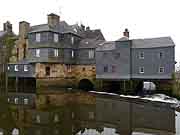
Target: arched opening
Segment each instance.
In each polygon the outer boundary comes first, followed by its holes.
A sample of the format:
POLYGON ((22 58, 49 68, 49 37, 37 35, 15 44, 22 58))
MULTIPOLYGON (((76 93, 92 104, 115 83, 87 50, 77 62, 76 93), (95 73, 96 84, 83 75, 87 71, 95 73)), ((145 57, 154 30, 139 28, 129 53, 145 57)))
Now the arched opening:
POLYGON ((138 81, 134 84, 136 84, 135 89, 135 94, 138 95, 142 95, 143 93, 143 81, 138 81))
POLYGON ((81 81, 80 79, 79 86, 78 85, 79 89, 87 91, 93 90, 94 88, 94 86, 90 80, 86 79, 82 79, 81 81))

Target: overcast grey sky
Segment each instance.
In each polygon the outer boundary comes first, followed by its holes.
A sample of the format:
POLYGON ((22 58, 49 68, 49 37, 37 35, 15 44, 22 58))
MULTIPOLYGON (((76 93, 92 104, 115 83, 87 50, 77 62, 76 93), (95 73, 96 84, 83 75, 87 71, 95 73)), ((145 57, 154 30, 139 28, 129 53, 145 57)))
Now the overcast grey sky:
POLYGON ((79 23, 83 23, 90 26, 92 28, 100 28, 105 36, 106 40, 115 40, 121 37, 123 32, 125 28, 128 28, 130 32, 130 39, 139 38, 145 38, 167 36, 171 36, 174 41, 176 45, 176 61, 180 62, 180 16, 179 18, 180 10, 180 0, 0 0, 0 29, 2 29, 3 22, 9 20, 13 25, 14 32, 18 34, 18 22, 24 20, 29 22, 33 25, 41 24, 47 22, 46 15, 52 12, 55 13, 60 14, 61 20, 65 20, 70 24, 79 23))

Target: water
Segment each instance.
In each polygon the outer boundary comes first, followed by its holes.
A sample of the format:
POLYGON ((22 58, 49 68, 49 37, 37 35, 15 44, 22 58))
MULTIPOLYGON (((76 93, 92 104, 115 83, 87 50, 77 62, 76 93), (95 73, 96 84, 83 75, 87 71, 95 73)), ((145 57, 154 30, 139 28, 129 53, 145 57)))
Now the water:
POLYGON ((180 135, 180 113, 176 112, 166 103, 153 102, 136 98, 121 97, 117 95, 113 94, 109 95, 105 94, 80 92, 74 92, 52 92, 44 94, 35 95, 21 94, 17 94, 11 93, 8 99, 13 120, 10 117, 8 113, 9 122, 7 125, 11 123, 11 127, 7 128, 6 127, 2 127, 4 122, 1 121, 2 115, 8 110, 4 108, 4 112, 0 112, 0 132, 4 131, 9 131, 9 134, 13 129, 13 123, 15 128, 19 129, 20 134, 27 135, 180 135), (26 106, 23 102, 23 96, 26 100, 26 106), (13 101, 18 98, 18 104, 13 101))

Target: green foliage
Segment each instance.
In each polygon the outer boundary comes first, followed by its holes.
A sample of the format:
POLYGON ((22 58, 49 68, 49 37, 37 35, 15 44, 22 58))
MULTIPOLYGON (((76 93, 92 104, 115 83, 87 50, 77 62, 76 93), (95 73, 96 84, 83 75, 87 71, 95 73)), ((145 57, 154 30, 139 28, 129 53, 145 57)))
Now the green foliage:
POLYGON ((6 100, 8 98, 4 96, 0 96, 0 107, 1 105, 0 114, 0 126, 3 130, 4 128, 6 132, 4 133, 9 132, 16 126, 15 123, 15 122, 12 116, 11 109, 10 109, 8 104, 6 100))
POLYGON ((15 36, 13 35, 5 35, 5 36, 2 41, 6 48, 6 52, 5 53, 6 57, 4 58, 6 58, 6 62, 9 62, 9 59, 12 55, 12 51, 15 45, 15 41, 17 40, 15 36))

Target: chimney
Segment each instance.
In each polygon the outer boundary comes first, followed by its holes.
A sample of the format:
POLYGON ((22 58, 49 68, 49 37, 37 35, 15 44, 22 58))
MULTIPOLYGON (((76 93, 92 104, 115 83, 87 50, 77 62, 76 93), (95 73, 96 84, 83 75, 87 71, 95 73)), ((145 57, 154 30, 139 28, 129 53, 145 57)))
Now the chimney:
POLYGON ((7 22, 3 24, 3 30, 9 33, 13 32, 12 31, 12 25, 8 20, 7 22))
POLYGON ((60 20, 60 16, 59 16, 55 14, 52 13, 48 15, 48 25, 52 27, 54 27, 59 24, 60 20))
POLYGON ((126 37, 130 38, 129 37, 129 30, 126 28, 124 32, 123 31, 123 36, 126 37))
POLYGON ((20 22, 19 23, 19 34, 20 38, 26 38, 27 36, 27 34, 30 28, 30 24, 28 22, 24 21, 20 22))

